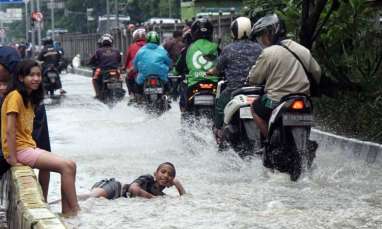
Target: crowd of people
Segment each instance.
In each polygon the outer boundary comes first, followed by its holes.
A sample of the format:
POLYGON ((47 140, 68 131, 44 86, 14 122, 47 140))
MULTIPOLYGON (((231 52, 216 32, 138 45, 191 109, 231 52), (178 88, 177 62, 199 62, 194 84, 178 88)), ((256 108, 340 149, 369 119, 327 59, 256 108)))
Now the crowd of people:
MULTIPOLYGON (((284 23, 275 13, 261 18, 252 25, 250 18, 240 17, 234 20, 231 25, 231 33, 233 41, 222 49, 213 40, 213 24, 206 18, 199 18, 184 27, 183 31, 175 31, 172 38, 167 40, 161 46, 160 35, 154 31, 147 31, 143 28, 137 28, 132 34, 133 41, 125 52, 125 62, 122 67, 122 57, 119 51, 113 47, 113 37, 109 34, 104 34, 99 41, 99 47, 89 63, 100 70, 121 69, 127 72, 126 83, 130 96, 142 93, 142 84, 149 75, 157 75, 164 82, 169 82, 168 75, 171 70, 177 75, 181 75, 180 98, 179 104, 181 112, 187 112, 187 96, 190 86, 210 75, 217 76, 217 79, 224 79, 226 86, 216 102, 214 120, 214 133, 218 142, 222 140, 222 130, 225 106, 229 102, 232 92, 246 85, 263 85, 265 93, 251 105, 253 118, 263 137, 267 135, 267 123, 273 109, 279 104, 282 97, 294 93, 310 94, 310 82, 305 71, 312 74, 317 83, 320 79, 320 68, 308 49, 286 37, 287 32, 284 23), (198 59, 198 55, 204 58, 198 59)), ((46 201, 49 181, 49 172, 61 173, 62 213, 66 215, 75 215, 79 210, 78 198, 99 197, 110 199, 137 196, 147 198, 164 194, 163 188, 175 186, 181 196, 185 191, 179 180, 175 178, 176 173, 175 166, 168 161, 159 165, 153 176, 149 175, 140 176, 130 184, 123 185, 113 178, 100 181, 93 186, 90 193, 77 196, 75 187, 76 163, 50 153, 50 147, 45 108, 42 104, 43 96, 42 82, 43 68, 34 60, 21 60, 15 49, 8 47, 0 47, 0 96, 2 101, 1 116, 1 135, 2 153, 1 168, 2 172, 10 166, 25 165, 40 169, 39 178, 46 201)), ((56 58, 57 52, 50 40, 38 58, 46 63, 56 58)), ((92 80, 96 96, 99 95, 100 72, 95 69, 92 80)))

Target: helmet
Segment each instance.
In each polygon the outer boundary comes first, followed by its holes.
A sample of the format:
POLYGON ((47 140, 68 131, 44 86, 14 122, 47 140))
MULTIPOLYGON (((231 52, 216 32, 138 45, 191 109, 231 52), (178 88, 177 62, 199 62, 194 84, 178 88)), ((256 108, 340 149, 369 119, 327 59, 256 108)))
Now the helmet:
POLYGON ((213 26, 211 22, 206 18, 202 18, 199 18, 194 21, 191 26, 191 33, 194 41, 195 40, 202 39, 202 38, 210 40, 212 40, 213 28, 213 26))
POLYGON ((151 31, 147 34, 146 41, 149 43, 153 43, 158 44, 160 43, 160 39, 159 34, 155 31, 151 31))
POLYGON ((100 37, 97 41, 97 46, 98 48, 102 47, 102 41, 100 37))
POLYGON ((111 46, 113 43, 113 36, 110 34, 107 33, 103 35, 102 34, 101 41, 102 46, 111 46))
POLYGON ((146 30, 143 28, 139 28, 135 30, 132 35, 133 41, 136 41, 140 39, 145 39, 146 37, 146 30))
POLYGON ((53 45, 53 39, 51 37, 47 37, 43 39, 42 42, 42 43, 44 46, 49 45, 53 45))
POLYGON ((284 22, 281 20, 279 18, 276 14, 271 14, 273 15, 268 15, 261 18, 254 24, 252 29, 251 34, 252 37, 256 37, 260 36, 265 33, 267 33, 271 36, 272 40, 272 44, 278 42, 280 38, 284 37, 286 35, 286 31, 284 22))
POLYGON ((233 39, 237 40, 242 39, 248 39, 251 33, 251 22, 249 18, 245 17, 239 17, 232 22, 230 27, 231 31, 231 35, 233 39))

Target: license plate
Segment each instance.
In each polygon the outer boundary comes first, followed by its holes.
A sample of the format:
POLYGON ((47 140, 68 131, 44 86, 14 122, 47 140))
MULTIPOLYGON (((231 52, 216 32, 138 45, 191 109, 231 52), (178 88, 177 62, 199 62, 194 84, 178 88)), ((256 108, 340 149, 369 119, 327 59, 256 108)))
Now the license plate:
POLYGON ((122 82, 110 82, 106 84, 108 89, 111 89, 122 88, 122 82))
POLYGON ((56 78, 57 76, 57 74, 53 72, 54 73, 47 73, 48 78, 56 78))
POLYGON ((214 105, 215 99, 213 95, 196 95, 194 98, 194 105, 199 105, 210 106, 214 105))
POLYGON ((240 110, 240 119, 253 119, 253 117, 249 106, 247 107, 241 107, 240 110))
POLYGON ((312 126, 314 123, 314 119, 312 114, 283 114, 282 118, 283 120, 283 125, 286 126, 312 126))
POLYGON ((163 94, 163 88, 145 88, 144 92, 146 93, 144 94, 163 94))

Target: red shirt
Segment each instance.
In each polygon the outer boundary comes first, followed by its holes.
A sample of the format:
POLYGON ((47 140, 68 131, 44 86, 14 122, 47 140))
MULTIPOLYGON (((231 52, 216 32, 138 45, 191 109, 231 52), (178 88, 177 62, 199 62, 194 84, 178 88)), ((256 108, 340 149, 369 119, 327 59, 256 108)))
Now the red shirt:
MULTIPOLYGON (((140 39, 130 45, 126 51, 125 58, 125 68, 128 69, 132 68, 133 66, 133 61, 136 55, 140 48, 144 46, 146 44, 145 39, 140 39)), ((135 71, 130 71, 128 75, 128 78, 131 79, 135 78, 137 74, 138 73, 134 70, 135 71)))

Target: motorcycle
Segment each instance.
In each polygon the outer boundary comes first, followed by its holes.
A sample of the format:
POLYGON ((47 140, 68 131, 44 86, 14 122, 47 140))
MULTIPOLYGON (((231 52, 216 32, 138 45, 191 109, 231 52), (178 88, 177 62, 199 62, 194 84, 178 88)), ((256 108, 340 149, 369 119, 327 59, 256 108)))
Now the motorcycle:
POLYGON ((61 74, 62 72, 63 71, 68 72, 69 62, 66 58, 61 58, 58 64, 58 70, 61 74))
POLYGON ((179 90, 181 80, 181 76, 176 75, 172 75, 174 74, 170 72, 168 76, 171 85, 170 90, 170 95, 172 99, 174 101, 178 99, 179 95, 179 90))
MULTIPOLYGON (((231 96, 231 100, 226 106, 224 110, 224 116, 223 137, 234 149, 243 155, 252 154, 261 154, 263 163, 265 167, 289 174, 292 181, 296 181, 302 173, 311 168, 315 156, 315 152, 318 146, 316 142, 309 140, 311 128, 314 124, 313 113, 313 106, 309 96, 302 94, 291 94, 283 98, 278 106, 273 111, 268 124, 268 135, 261 139, 259 129, 254 122, 250 107, 254 100, 259 99, 263 93, 263 87, 243 87, 232 92, 231 96), (263 151, 257 151, 261 146, 265 146, 263 151)), ((218 97, 220 92, 220 84, 219 82, 218 93, 218 97)))
POLYGON ((44 89, 49 96, 54 96, 54 91, 61 88, 61 86, 59 72, 55 66, 54 65, 50 65, 46 67, 43 72, 43 85, 44 89))
POLYGON ((120 75, 119 71, 115 69, 111 69, 113 70, 107 70, 101 71, 101 79, 100 92, 99 99, 104 102, 107 103, 111 102, 112 103, 122 100, 125 95, 126 91, 123 88, 123 82, 120 75))
POLYGON ((188 114, 192 114, 196 116, 204 116, 211 119, 213 118, 216 92, 217 88, 217 83, 214 81, 207 78, 202 80, 188 88, 187 93, 187 108, 188 114))
MULTIPOLYGON (((232 148, 243 156, 249 152, 253 152, 261 144, 259 141, 260 137, 260 133, 253 119, 250 107, 254 100, 258 99, 263 93, 263 87, 243 87, 233 91, 231 94, 231 99, 229 103, 225 106, 224 113, 223 138, 227 141, 232 148)), ((217 98, 219 96, 221 88, 224 84, 224 82, 219 82, 217 98)))
POLYGON ((161 81, 159 77, 155 75, 150 75, 145 81, 143 87, 144 99, 149 110, 150 111, 164 112, 170 109, 169 100, 168 96, 165 93, 165 85, 163 81, 161 81))
POLYGON ((289 174, 292 181, 296 181, 302 173, 311 168, 315 156, 315 152, 318 146, 316 142, 309 140, 311 129, 314 124, 313 113, 313 107, 312 102, 308 96, 304 94, 291 94, 282 98, 280 103, 273 111, 268 124, 268 135, 265 140, 265 151, 262 156, 263 164, 266 168, 276 169, 281 172, 285 172, 289 174))

